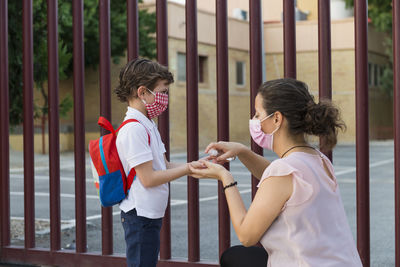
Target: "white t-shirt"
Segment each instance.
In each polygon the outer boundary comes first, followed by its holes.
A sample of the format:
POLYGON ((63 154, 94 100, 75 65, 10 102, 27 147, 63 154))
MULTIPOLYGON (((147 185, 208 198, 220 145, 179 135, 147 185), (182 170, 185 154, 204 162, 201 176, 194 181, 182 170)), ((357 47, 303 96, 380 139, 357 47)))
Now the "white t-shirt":
MULTIPOLYGON (((128 107, 124 121, 128 119, 136 119, 141 123, 133 122, 129 123, 123 126, 117 135, 116 144, 118 153, 127 176, 130 169, 148 161, 152 161, 154 171, 166 169, 164 154, 166 151, 157 127, 154 121, 150 120, 142 113, 134 108, 128 107), (150 146, 148 142, 148 133, 150 136, 150 146)), ((137 174, 127 196, 119 205, 122 211, 127 212, 135 208, 138 216, 154 219, 163 217, 167 206, 169 191, 169 187, 167 183, 156 187, 145 188, 140 181, 137 174)))

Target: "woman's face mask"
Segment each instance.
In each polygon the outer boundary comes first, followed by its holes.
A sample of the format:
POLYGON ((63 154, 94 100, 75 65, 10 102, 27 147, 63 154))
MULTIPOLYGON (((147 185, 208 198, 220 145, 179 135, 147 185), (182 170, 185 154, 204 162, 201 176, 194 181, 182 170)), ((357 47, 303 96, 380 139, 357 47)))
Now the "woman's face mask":
POLYGON ((250 133, 254 142, 259 145, 259 146, 269 150, 273 150, 273 134, 281 127, 279 126, 271 133, 264 133, 261 128, 261 122, 262 122, 267 119, 274 115, 274 113, 271 113, 271 114, 261 120, 257 119, 251 119, 249 122, 249 127, 250 133))
POLYGON ((155 96, 155 100, 153 103, 149 104, 146 103, 145 100, 142 100, 146 107, 147 113, 149 118, 152 119, 159 116, 160 115, 167 109, 168 105, 168 94, 166 93, 157 92, 155 93, 148 89, 147 89, 149 92, 155 96))

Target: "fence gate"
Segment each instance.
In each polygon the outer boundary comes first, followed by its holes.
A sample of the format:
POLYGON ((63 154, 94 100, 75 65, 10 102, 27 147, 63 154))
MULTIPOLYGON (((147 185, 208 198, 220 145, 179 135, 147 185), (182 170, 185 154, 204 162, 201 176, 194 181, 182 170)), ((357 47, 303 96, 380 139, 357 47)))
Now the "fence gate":
MULTIPOLYGON (((47 0, 48 45, 49 129, 50 222, 50 249, 35 247, 34 157, 33 120, 33 44, 32 0, 23 0, 23 91, 24 105, 23 109, 24 159, 24 215, 25 229, 24 246, 13 246, 10 242, 10 177, 9 138, 8 4, 6 0, 0 0, 0 127, 1 131, 0 148, 0 180, 1 234, 0 261, 7 262, 67 266, 125 266, 125 256, 113 253, 112 208, 102 208, 102 251, 97 253, 87 252, 85 162, 84 63, 83 0, 73 0, 73 59, 75 184, 76 249, 72 251, 61 250, 60 173, 58 91, 58 17, 56 0, 47 0)), ((370 266, 369 186, 368 109, 367 32, 367 0, 355 0, 356 90, 357 214, 357 244, 364 266, 370 266)), ((188 143, 187 152, 189 161, 198 160, 198 67, 197 34, 197 0, 186 0, 186 8, 187 124, 188 143)), ((218 262, 205 262, 200 259, 199 214, 199 181, 188 176, 188 255, 186 260, 171 259, 170 207, 168 206, 162 228, 159 266, 218 266, 218 262)), ((218 140, 229 140, 229 105, 227 0, 216 0, 217 99, 218 140)), ((400 1, 393 1, 394 107, 395 171, 396 266, 400 267, 400 82, 400 1)), ((111 120, 110 49, 110 0, 99 0, 100 80, 100 115, 111 120)), ((330 19, 330 1, 318 0, 319 62, 319 98, 332 98, 330 19)), ((262 81, 262 20, 260 0, 249 0, 250 20, 250 61, 251 81, 250 106, 253 107, 257 90, 262 81)), ((284 20, 284 77, 296 77, 295 11, 294 0, 283 0, 284 20)), ((167 0, 156 0, 157 32, 157 59, 161 64, 168 65, 167 0)), ((127 15, 128 61, 139 56, 138 27, 138 0, 127 0, 127 15)), ((225 197, 220 183, 218 187, 219 239, 219 255, 230 246, 230 223, 225 197)), ((159 118, 159 129, 169 157, 169 116, 168 110, 159 118)), ((262 149, 252 142, 252 149, 262 155, 262 149)), ((254 197, 256 181, 253 177, 252 186, 254 197)), ((323 151, 331 158, 331 151, 323 151)), ((252 107, 248 117, 254 115, 252 107)))

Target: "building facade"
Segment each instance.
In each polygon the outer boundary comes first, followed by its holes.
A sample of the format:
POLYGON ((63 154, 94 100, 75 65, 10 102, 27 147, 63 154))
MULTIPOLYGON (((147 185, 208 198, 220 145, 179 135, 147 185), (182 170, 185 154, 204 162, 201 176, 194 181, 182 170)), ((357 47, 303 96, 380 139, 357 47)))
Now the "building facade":
MULTIPOLYGON (((228 6, 229 110, 230 140, 250 144, 248 125, 250 117, 250 68, 249 45, 249 12, 248 1, 238 0, 229 0, 228 6)), ((354 20, 351 10, 346 9, 342 0, 331 0, 331 32, 333 101, 339 106, 348 131, 339 134, 339 143, 355 143, 355 63, 354 20)), ((202 150, 208 143, 217 140, 216 61, 216 37, 215 0, 198 0, 198 16, 199 108, 199 146, 202 150)), ((168 4, 168 29, 169 69, 174 74, 175 82, 170 88, 170 143, 172 152, 186 151, 187 144, 186 133, 186 64, 185 9, 183 0, 170 0, 168 4)), ((298 0, 296 10, 296 46, 297 78, 307 83, 311 92, 318 100, 318 13, 317 0, 298 0)), ((392 100, 379 89, 382 70, 388 59, 384 52, 384 35, 369 28, 370 109, 370 139, 383 139, 392 138, 392 100)), ((262 0, 265 78, 269 80, 283 77, 283 44, 282 1, 272 0, 262 0)), ((86 141, 96 138, 99 134, 97 123, 99 113, 99 73, 95 70, 86 69, 85 95, 86 141)), ((60 151, 73 150, 73 111, 69 117, 61 121, 60 151)), ((126 105, 117 101, 116 97, 112 94, 112 120, 115 125, 119 124, 123 118, 126 110, 126 105)), ((60 82, 60 97, 68 93, 72 95, 73 79, 60 82)), ((112 88, 116 86, 120 69, 126 60, 121 60, 122 64, 111 66, 112 88)), ((10 137, 11 147, 18 150, 22 149, 22 135, 15 134, 10 137)), ((141 7, 155 10, 155 0, 146 0, 141 7)), ((39 133, 35 137, 36 151, 41 152, 41 137, 39 133)))

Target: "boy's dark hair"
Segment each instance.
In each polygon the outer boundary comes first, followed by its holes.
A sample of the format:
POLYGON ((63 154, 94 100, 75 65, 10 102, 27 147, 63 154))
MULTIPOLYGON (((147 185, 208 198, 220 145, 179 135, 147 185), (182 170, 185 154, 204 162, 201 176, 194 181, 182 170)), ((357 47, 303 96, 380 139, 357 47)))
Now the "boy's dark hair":
POLYGON ((259 89, 259 93, 263 99, 263 106, 268 115, 277 111, 281 112, 288 121, 290 132, 295 135, 300 134, 307 134, 326 137, 324 144, 324 149, 330 149, 336 146, 338 130, 344 130, 346 127, 340 116, 339 110, 328 100, 323 100, 316 104, 313 97, 308 90, 308 86, 303 82, 290 78, 284 78, 269 81, 262 84, 259 89))
POLYGON ((121 102, 128 102, 130 98, 137 97, 137 90, 140 86, 144 86, 152 91, 156 85, 158 81, 163 80, 167 80, 169 84, 174 83, 173 75, 169 72, 167 67, 162 65, 158 63, 147 59, 141 58, 137 58, 127 63, 124 68, 121 69, 119 77, 119 84, 114 91, 121 102))

